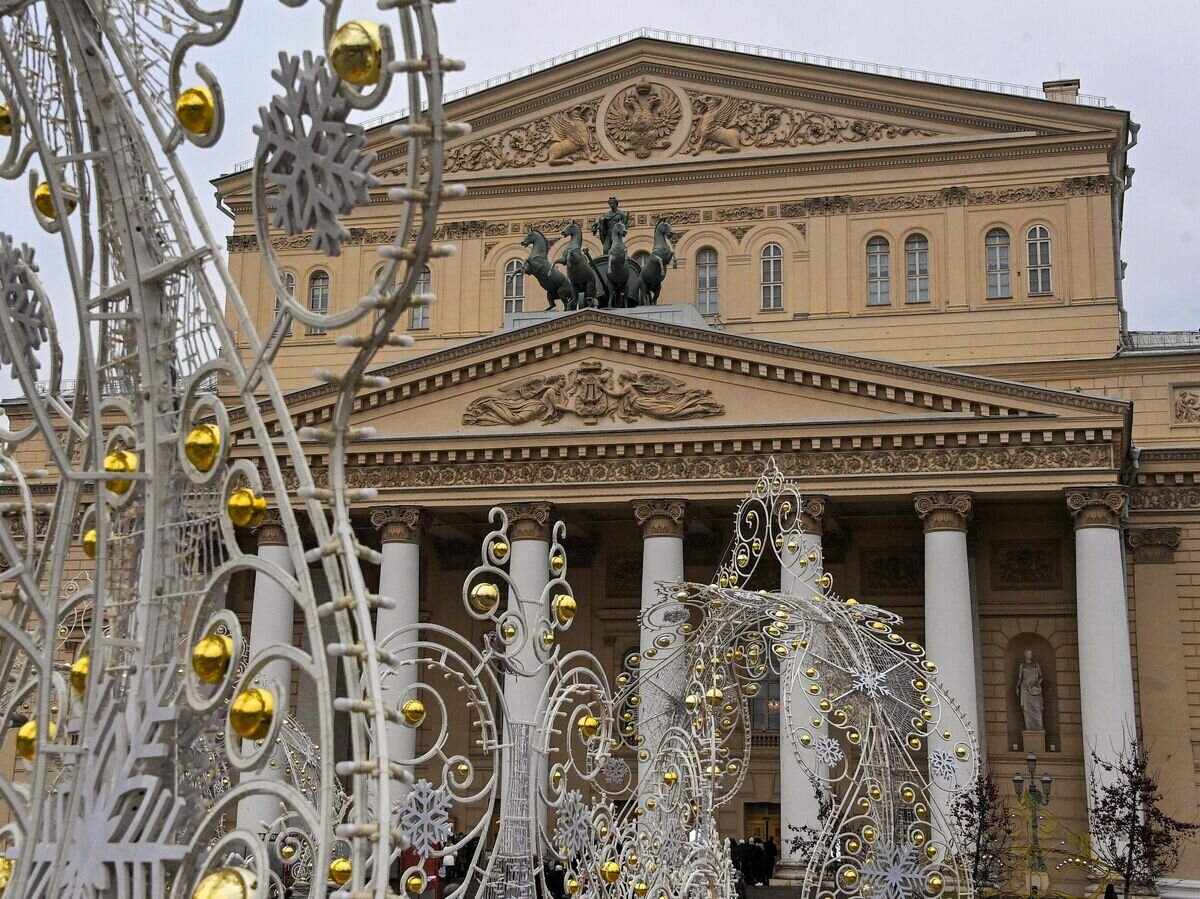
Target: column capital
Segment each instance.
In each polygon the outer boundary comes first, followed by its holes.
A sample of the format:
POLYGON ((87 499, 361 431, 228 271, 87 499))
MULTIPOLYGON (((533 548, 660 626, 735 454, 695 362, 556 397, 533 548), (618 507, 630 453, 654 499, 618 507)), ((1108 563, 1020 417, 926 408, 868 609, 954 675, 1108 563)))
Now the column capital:
POLYGON ((506 503, 501 506, 507 518, 509 526, 509 538, 514 541, 521 540, 533 540, 550 541, 550 525, 554 507, 550 503, 506 503))
POLYGON ((1119 529, 1122 515, 1127 506, 1128 496, 1125 488, 1113 486, 1070 488, 1064 491, 1067 505, 1074 519, 1075 530, 1098 527, 1119 529))
POLYGON ((805 533, 820 537, 823 533, 824 517, 826 509, 827 497, 823 495, 802 495, 800 509, 800 523, 805 533))
POLYGON ((423 531, 429 522, 428 513, 421 506, 387 506, 370 508, 369 521, 381 533, 381 543, 420 543, 423 531))
POLYGON ((1126 536, 1128 546, 1133 550, 1135 563, 1169 563, 1174 561, 1174 554, 1180 543, 1181 531, 1180 527, 1133 527, 1128 529, 1126 536))
POLYGON ((914 494, 914 507, 924 526, 925 533, 940 531, 966 531, 973 514, 973 494, 966 492, 934 492, 914 494))
POLYGON ((636 500, 632 502, 635 518, 638 524, 642 526, 644 538, 660 536, 682 537, 686 515, 687 501, 679 498, 663 498, 657 499, 636 500))
POLYGON ((281 516, 278 509, 269 509, 265 512, 262 522, 253 530, 259 547, 266 546, 286 546, 288 542, 286 532, 283 526, 281 516))

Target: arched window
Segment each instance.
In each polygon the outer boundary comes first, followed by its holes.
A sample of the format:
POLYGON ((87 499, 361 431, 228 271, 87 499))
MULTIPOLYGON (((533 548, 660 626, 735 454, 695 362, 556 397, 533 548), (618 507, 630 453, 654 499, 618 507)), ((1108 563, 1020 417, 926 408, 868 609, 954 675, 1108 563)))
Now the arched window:
POLYGON ((410 321, 410 330, 424 330, 430 328, 430 306, 416 303, 416 297, 431 294, 431 269, 426 265, 415 285, 413 293, 414 304, 411 308, 410 321))
POLYGON ((880 235, 869 239, 866 247, 867 259, 867 306, 877 306, 890 305, 890 245, 888 240, 880 235))
POLYGON ((710 248, 701 249, 697 256, 697 274, 696 278, 697 306, 700 313, 704 315, 714 315, 718 313, 718 256, 716 251, 710 248))
POLYGON ((517 258, 506 262, 504 280, 504 293, 503 297, 504 313, 523 312, 524 298, 525 294, 523 262, 517 258))
POLYGON ((906 267, 906 303, 926 303, 930 301, 929 286, 929 240, 922 234, 917 233, 908 237, 905 243, 906 267))
MULTIPOLYGON (((328 314, 329 306, 330 276, 325 271, 317 271, 310 278, 308 308, 315 313, 328 314)), ((326 333, 324 329, 318 326, 308 326, 307 333, 311 335, 318 335, 326 333)))
POLYGON ((1027 236, 1028 280, 1029 295, 1044 295, 1052 293, 1051 264, 1051 245, 1050 232, 1045 226, 1037 225, 1029 229, 1027 236))
POLYGON ((993 228, 987 232, 985 240, 987 283, 987 298, 1002 298, 1011 297, 1010 259, 1010 240, 1008 232, 1001 228, 993 228))
POLYGON ((633 260, 638 264, 640 268, 644 269, 651 258, 651 253, 645 250, 641 250, 633 254, 633 260))
POLYGON ((766 310, 779 310, 783 308, 783 270, 782 266, 783 256, 782 248, 777 243, 768 243, 761 252, 761 309, 766 310))
MULTIPOLYGON (((283 272, 281 279, 289 297, 294 298, 295 296, 296 278, 294 273, 290 272, 283 272)), ((281 302, 278 295, 275 300, 274 309, 275 317, 278 318, 281 310, 281 302)), ((292 336, 292 320, 289 318, 285 335, 292 336)))

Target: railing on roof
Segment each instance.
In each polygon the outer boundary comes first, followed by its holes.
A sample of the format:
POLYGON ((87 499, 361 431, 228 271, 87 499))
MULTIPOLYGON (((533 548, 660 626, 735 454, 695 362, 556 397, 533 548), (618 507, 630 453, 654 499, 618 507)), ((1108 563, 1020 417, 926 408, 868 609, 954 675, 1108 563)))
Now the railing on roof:
MULTIPOLYGON (((629 31, 444 94, 444 102, 449 103, 630 41, 643 38, 850 71, 1042 100, 1051 99, 1043 89, 999 81, 972 78, 904 67, 887 65, 770 47, 653 28, 645 27, 629 31)), ((1103 108, 1108 105, 1106 97, 1079 93, 1073 97, 1057 97, 1055 101, 1103 108)), ((364 121, 362 126, 371 128, 406 118, 410 111, 406 108, 364 121)), ((233 172, 237 173, 253 167, 253 159, 236 163, 233 172)))

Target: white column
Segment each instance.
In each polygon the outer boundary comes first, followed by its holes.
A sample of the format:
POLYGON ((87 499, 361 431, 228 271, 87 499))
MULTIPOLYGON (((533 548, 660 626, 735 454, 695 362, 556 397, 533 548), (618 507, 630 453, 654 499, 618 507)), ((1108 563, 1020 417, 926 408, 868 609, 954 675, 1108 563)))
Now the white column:
MULTIPOLYGON (((645 739, 638 753, 639 784, 643 781, 657 754, 663 736, 671 724, 670 712, 684 691, 687 673, 682 670, 682 643, 666 649, 654 646, 655 631, 643 625, 640 634, 640 670, 644 686, 639 690, 638 733, 645 739)), ((683 537, 686 508, 686 500, 669 498, 634 501, 634 517, 643 530, 643 558, 641 588, 641 614, 661 601, 659 582, 680 583, 684 580, 683 537)))
MULTIPOLYGON (((977 682, 976 631, 972 608, 970 571, 967 542, 967 528, 973 512, 973 499, 970 493, 921 493, 914 497, 915 509, 925 525, 925 647, 928 659, 937 666, 937 678, 961 711, 966 724, 973 731, 982 750, 984 738, 979 726, 977 682)), ((956 717, 947 714, 929 731, 927 751, 947 753, 953 758, 959 742, 969 742, 956 717)), ((951 813, 953 780, 933 777, 931 770, 932 796, 947 827, 953 823, 951 813)), ((973 781, 978 759, 971 756, 968 765, 959 765, 958 784, 963 787, 973 781)), ((948 830, 935 822, 934 832, 943 840, 948 836, 948 830)))
MULTIPOLYGON (((788 737, 788 724, 781 719, 779 752, 781 824, 779 869, 776 876, 781 884, 803 881, 805 867, 809 860, 806 854, 793 853, 791 847, 792 833, 788 826, 821 828, 818 818, 819 803, 807 772, 798 759, 788 737)), ((817 582, 824 570, 822 548, 825 497, 809 496, 802 499, 801 514, 802 533, 785 543, 782 554, 780 591, 785 594, 800 597, 822 592, 817 582), (809 561, 814 553, 817 559, 816 564, 809 561)), ((786 716, 786 710, 802 710, 808 707, 807 696, 803 695, 803 678, 798 684, 793 676, 799 655, 792 655, 785 659, 781 677, 781 717, 786 716), (783 696, 783 690, 790 690, 791 695, 783 696)))
POLYGON ((509 523, 510 555, 509 572, 517 593, 509 596, 509 608, 519 612, 528 636, 513 662, 520 673, 506 674, 504 687, 506 703, 511 722, 534 724, 539 700, 548 679, 548 671, 538 671, 536 642, 538 638, 537 621, 549 615, 548 600, 543 603, 543 592, 550 580, 549 547, 551 508, 547 503, 521 503, 503 506, 509 523))
MULTIPOLYGON (((250 659, 269 646, 281 644, 291 645, 294 638, 294 602, 288 591, 274 579, 256 573, 248 641, 250 659)), ((287 537, 277 512, 271 511, 256 531, 258 557, 282 570, 287 575, 294 575, 292 555, 287 543, 287 537)), ((238 826, 261 834, 281 813, 279 800, 266 795, 247 796, 239 802, 237 816, 238 826)), ((267 664, 260 675, 263 681, 273 683, 273 691, 284 690, 290 692, 292 679, 290 667, 286 661, 278 660, 267 664)), ((284 762, 280 752, 255 777, 283 780, 284 762)), ((281 709, 283 697, 276 696, 276 709, 281 709)))
POLYGON ((1092 752, 1107 760, 1115 760, 1136 732, 1128 609, 1120 527, 1127 496, 1122 489, 1113 487, 1066 490, 1067 504, 1075 519, 1077 615, 1081 712, 1086 770, 1090 781, 1104 772, 1093 770, 1092 752))
MULTIPOLYGON (((417 678, 416 668, 402 663, 415 660, 415 652, 411 649, 401 652, 393 648, 417 639, 416 626, 419 622, 420 562, 420 543, 427 516, 420 507, 398 506, 373 509, 370 514, 370 522, 380 533, 382 559, 378 594, 393 601, 393 608, 378 608, 375 629, 377 644, 397 656, 401 664, 392 670, 383 683, 383 696, 388 705, 398 708, 409 698, 408 691, 417 678), (388 638, 394 634, 395 638, 390 646, 388 638)), ((389 755, 392 761, 407 765, 416 757, 416 729, 399 723, 389 723, 388 728, 389 755)))

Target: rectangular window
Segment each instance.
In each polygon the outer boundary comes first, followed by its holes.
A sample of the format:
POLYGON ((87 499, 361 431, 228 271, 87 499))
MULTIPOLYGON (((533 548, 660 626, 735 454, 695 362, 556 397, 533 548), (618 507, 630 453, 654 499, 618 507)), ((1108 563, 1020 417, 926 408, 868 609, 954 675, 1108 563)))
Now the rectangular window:
POLYGON ((1009 247, 1006 243, 987 246, 987 298, 1002 298, 1011 297, 1009 247))
POLYGON ((766 310, 781 310, 783 306, 783 292, 782 251, 777 245, 771 244, 764 251, 761 261, 762 284, 761 295, 761 309, 766 310))
POLYGON ((868 264, 867 305, 872 306, 890 305, 890 277, 889 264, 890 254, 886 245, 881 248, 869 248, 867 260, 868 264))
POLYGON ((780 684, 778 679, 764 680, 760 685, 760 692, 752 700, 752 731, 757 732, 780 732, 780 684))
POLYGON ((1028 240, 1028 282, 1030 295, 1044 295, 1052 293, 1050 254, 1050 243, 1048 239, 1028 240))
POLYGON ((431 294, 431 273, 427 266, 413 288, 413 303, 410 316, 410 330, 425 330, 430 328, 431 312, 430 306, 417 302, 417 297, 431 294))
MULTIPOLYGON (((327 315, 329 307, 329 275, 319 272, 310 279, 309 309, 314 312, 327 315)), ((325 329, 318 326, 309 326, 305 332, 310 335, 322 335, 326 333, 325 329)))
POLYGON ((714 315, 718 313, 717 253, 710 250, 704 250, 697 256, 697 307, 702 315, 714 315))
POLYGON ((928 303, 930 299, 929 290, 929 263, 928 242, 922 238, 916 239, 910 238, 906 245, 906 303, 913 304, 928 303))

